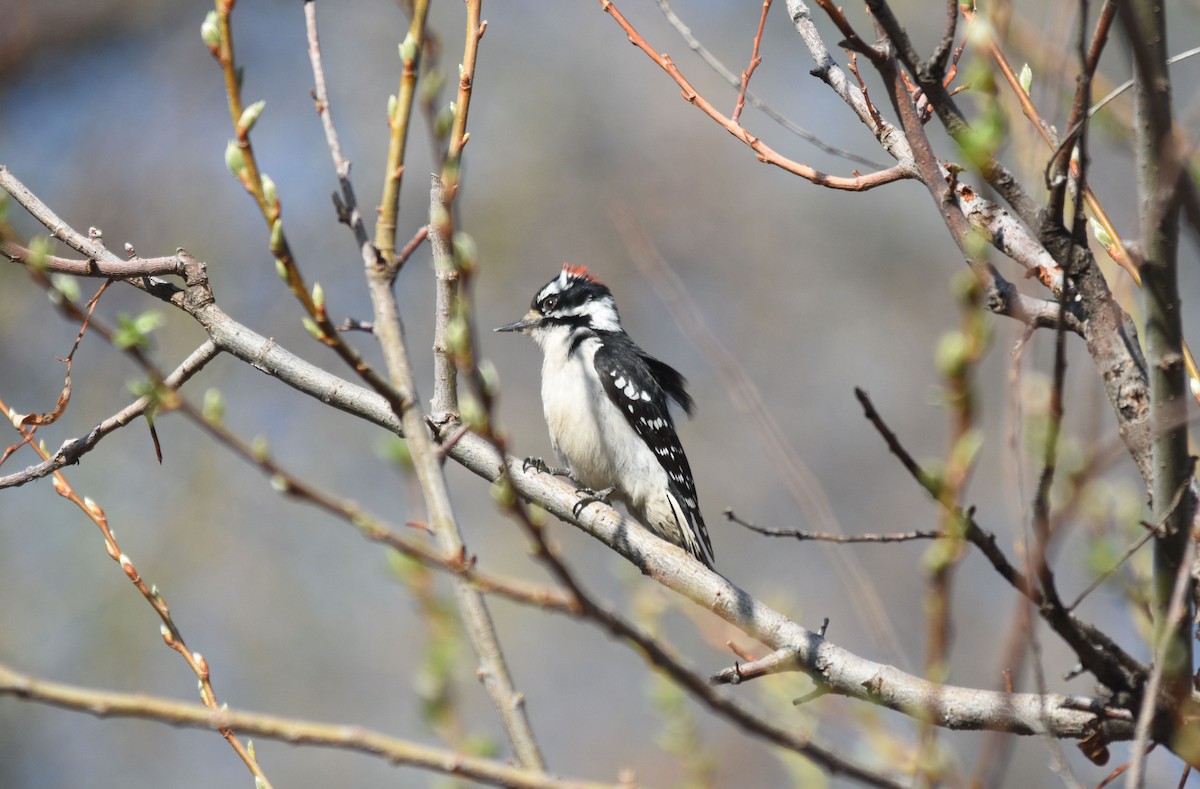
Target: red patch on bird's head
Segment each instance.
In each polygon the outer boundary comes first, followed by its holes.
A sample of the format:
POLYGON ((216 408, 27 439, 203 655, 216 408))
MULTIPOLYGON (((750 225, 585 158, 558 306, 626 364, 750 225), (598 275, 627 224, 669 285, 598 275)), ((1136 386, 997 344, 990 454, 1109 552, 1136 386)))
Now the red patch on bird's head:
POLYGON ((601 284, 600 280, 590 273, 588 269, 582 265, 568 263, 564 262, 563 267, 563 271, 570 277, 584 280, 584 281, 601 284))

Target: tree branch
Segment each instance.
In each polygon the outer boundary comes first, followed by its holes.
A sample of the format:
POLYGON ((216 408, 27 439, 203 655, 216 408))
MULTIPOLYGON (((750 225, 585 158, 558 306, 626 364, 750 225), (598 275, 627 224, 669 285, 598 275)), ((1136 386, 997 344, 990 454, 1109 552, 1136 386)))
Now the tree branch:
POLYGON ((630 41, 647 55, 674 80, 681 89, 684 100, 693 105, 754 151, 759 161, 774 165, 818 185, 840 190, 863 191, 914 176, 910 168, 903 163, 865 176, 843 177, 821 172, 805 164, 791 160, 775 151, 731 118, 725 116, 693 88, 668 55, 657 53, 609 0, 600 0, 602 9, 611 15, 626 34, 630 41))
POLYGON ((501 762, 410 742, 357 726, 323 723, 223 708, 216 711, 201 705, 145 695, 101 691, 42 680, 20 673, 0 664, 0 695, 89 713, 99 717, 122 717, 157 721, 177 726, 217 730, 232 729, 248 735, 277 740, 294 745, 313 745, 349 750, 381 757, 392 763, 406 764, 499 786, 533 789, 615 789, 615 785, 560 779, 537 770, 510 766, 501 762))

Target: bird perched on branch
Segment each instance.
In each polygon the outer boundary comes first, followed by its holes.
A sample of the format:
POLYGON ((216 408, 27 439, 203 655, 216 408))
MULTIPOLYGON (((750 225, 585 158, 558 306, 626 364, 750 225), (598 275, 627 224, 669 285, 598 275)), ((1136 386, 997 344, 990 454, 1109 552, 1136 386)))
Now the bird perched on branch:
POLYGON ((536 293, 529 312, 522 319, 494 330, 522 332, 532 337, 544 352, 541 394, 553 449, 568 469, 550 469, 539 459, 528 458, 526 465, 573 478, 584 496, 575 507, 576 516, 590 503, 614 497, 625 503, 630 512, 655 534, 684 549, 711 569, 714 555, 699 506, 693 477, 667 405, 670 397, 690 416, 693 404, 681 373, 642 350, 622 328, 612 292, 584 267, 565 264, 561 272, 536 293))

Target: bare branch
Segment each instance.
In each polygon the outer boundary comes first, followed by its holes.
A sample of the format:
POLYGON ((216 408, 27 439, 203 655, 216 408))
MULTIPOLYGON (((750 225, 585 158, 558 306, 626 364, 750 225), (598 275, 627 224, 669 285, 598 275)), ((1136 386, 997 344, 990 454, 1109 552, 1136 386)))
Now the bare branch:
POLYGON ((815 184, 835 189, 854 191, 863 191, 914 176, 913 171, 903 163, 865 176, 844 177, 827 174, 783 156, 771 148, 735 121, 725 116, 693 88, 668 55, 658 53, 646 42, 632 25, 609 0, 601 0, 601 6, 623 29, 631 42, 645 53, 661 68, 671 76, 681 89, 684 100, 693 105, 754 151, 758 160, 778 167, 808 180, 815 184))
MULTIPOLYGON (((883 166, 873 161, 827 143, 777 111, 752 91, 746 90, 746 97, 755 108, 787 130, 821 150, 832 155, 876 169, 882 169, 883 166)), ((712 69, 734 88, 739 88, 740 78, 723 63, 694 36, 691 31, 675 13, 667 0, 658 0, 659 7, 666 18, 677 31, 691 49, 712 69)))
POLYGON ((409 764, 454 776, 459 776, 499 786, 533 789, 615 789, 615 785, 560 779, 538 770, 510 766, 502 762, 418 744, 392 737, 357 726, 323 723, 228 709, 211 709, 202 705, 176 701, 148 695, 101 691, 37 679, 0 665, 0 695, 85 712, 101 717, 120 717, 153 720, 177 726, 218 730, 233 729, 253 736, 282 741, 295 745, 312 745, 349 750, 381 757, 393 763, 409 764))
MULTIPOLYGON (((44 477, 64 467, 78 462, 81 457, 95 447, 105 436, 142 415, 151 404, 150 397, 141 397, 120 411, 99 423, 83 436, 65 441, 55 453, 46 460, 15 473, 0 477, 0 489, 19 486, 44 477)), ((213 340, 207 340, 194 351, 171 373, 163 378, 164 385, 171 389, 177 389, 200 370, 220 352, 213 340)))
POLYGON ((920 540, 937 539, 945 535, 935 531, 916 531, 900 533, 860 534, 850 535, 819 532, 807 532, 790 529, 777 529, 762 527, 739 518, 731 509, 725 509, 724 514, 728 520, 764 536, 792 538, 801 541, 818 541, 839 544, 853 544, 868 543, 879 544, 920 540))
MULTIPOLYGON (((37 260, 38 267, 46 271, 77 276, 123 279, 135 277, 174 275, 183 276, 185 266, 178 255, 158 258, 138 258, 126 261, 116 260, 78 260, 46 255, 37 260)), ((17 263, 28 266, 30 254, 28 249, 17 244, 0 240, 0 254, 17 263)))

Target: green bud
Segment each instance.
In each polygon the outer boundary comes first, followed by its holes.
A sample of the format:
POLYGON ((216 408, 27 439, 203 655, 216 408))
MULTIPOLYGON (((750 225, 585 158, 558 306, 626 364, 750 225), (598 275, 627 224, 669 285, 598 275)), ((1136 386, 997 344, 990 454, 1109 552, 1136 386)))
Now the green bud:
POLYGON ((291 483, 282 475, 277 474, 271 477, 270 483, 273 489, 281 493, 286 493, 291 491, 291 483))
POLYGON ((462 231, 453 233, 452 244, 455 262, 459 270, 468 274, 474 271, 478 262, 478 248, 472 237, 467 233, 462 231))
POLYGON ((35 236, 30 240, 29 247, 29 253, 26 259, 26 265, 37 271, 45 271, 45 261, 52 249, 52 241, 50 237, 46 236, 35 236))
POLYGON ((288 270, 284 262, 280 259, 276 259, 275 265, 278 276, 286 283, 289 279, 288 270))
POLYGON ((979 429, 971 428, 964 432, 957 440, 951 452, 950 462, 958 468, 968 468, 973 465, 984 442, 984 435, 979 429))
POLYGON ((936 499, 940 499, 945 483, 945 473, 944 462, 939 458, 927 460, 920 465, 921 472, 919 481, 929 494, 936 499))
POLYGON ((264 198, 270 208, 275 208, 279 202, 276 183, 265 173, 261 175, 261 186, 264 198))
POLYGON ((416 40, 411 31, 410 31, 399 45, 399 53, 401 60, 407 64, 415 60, 418 53, 416 40))
POLYGON ((952 292, 959 300, 968 304, 972 303, 981 295, 982 285, 978 275, 971 268, 961 268, 952 276, 951 285, 952 292))
POLYGON ((396 96, 393 94, 389 96, 387 106, 387 115, 390 122, 394 120, 398 105, 398 101, 396 96))
POLYGON ((379 453, 383 459, 392 463, 404 471, 412 471, 414 467, 410 447, 405 439, 394 435, 388 435, 380 445, 379 453))
POLYGON ((325 303, 325 297, 323 289, 319 282, 313 284, 312 293, 312 299, 317 309, 320 310, 324 309, 325 303))
POLYGON ((499 377, 498 372, 494 364, 489 359, 484 359, 478 363, 478 371, 483 391, 490 396, 495 396, 499 390, 499 377))
POLYGON ((306 330, 316 339, 322 341, 326 338, 322 330, 314 320, 307 316, 302 316, 302 322, 306 330))
POLYGON ((1023 91, 1028 95, 1030 92, 1032 81, 1032 71, 1029 64, 1025 63, 1020 72, 1018 80, 1023 91))
POLYGON ((459 404, 460 415, 464 424, 470 429, 477 432, 484 431, 487 426, 487 414, 479 400, 469 394, 463 394, 459 404))
POLYGON ((251 452, 254 458, 261 463, 269 458, 269 444, 266 437, 259 435, 254 438, 251 445, 251 452))
POLYGON ((439 139, 443 139, 448 136, 453 125, 454 115, 453 104, 448 108, 444 108, 437 113, 434 122, 434 134, 439 139))
POLYGON ((284 250, 284 244, 283 227, 281 219, 277 218, 272 224, 269 243, 272 253, 280 256, 284 250))
POLYGON ((229 172, 239 178, 245 167, 245 159, 243 151, 236 140, 229 140, 225 152, 225 163, 229 172))
POLYGON ((420 87, 420 100, 424 103, 432 103, 445 84, 445 71, 439 67, 434 67, 425 74, 420 87))
POLYGON ((968 341, 961 331, 953 330, 944 334, 939 342, 935 355, 936 365, 939 372, 943 377, 948 378, 956 377, 961 374, 968 361, 968 341))
POLYGON ((207 14, 201 26, 201 33, 202 41, 211 49, 216 49, 220 46, 221 36, 216 11, 211 9, 207 14))
POLYGON ((444 234, 451 227, 451 217, 449 212, 443 203, 438 202, 431 207, 430 216, 430 224, 432 228, 444 234))
POLYGON ((933 573, 941 570, 950 564, 955 560, 960 549, 953 541, 946 539, 936 539, 926 550, 922 558, 922 564, 926 573, 933 573))
POLYGON ((1115 241, 1103 226, 1093 217, 1089 217, 1089 223, 1096 240, 1106 248, 1114 245, 1115 241))
POLYGON ((490 486, 490 494, 497 505, 504 507, 512 507, 515 503, 515 494, 507 477, 500 477, 490 486))
POLYGON ((238 128, 239 134, 243 135, 249 132, 257 122, 262 113, 265 108, 265 100, 261 100, 250 105, 244 109, 238 122, 238 128))
POLYGON ((202 415, 206 420, 215 424, 223 424, 225 415, 225 404, 223 398, 219 389, 212 387, 205 391, 202 408, 202 415))
POLYGON ((968 256, 971 261, 982 261, 986 260, 990 250, 991 243, 987 236, 981 231, 973 226, 968 228, 963 240, 963 245, 968 256))
POLYGON ((449 320, 446 329, 446 340, 450 351, 456 355, 463 355, 470 351, 470 330, 467 321, 460 315, 456 315, 449 320))

